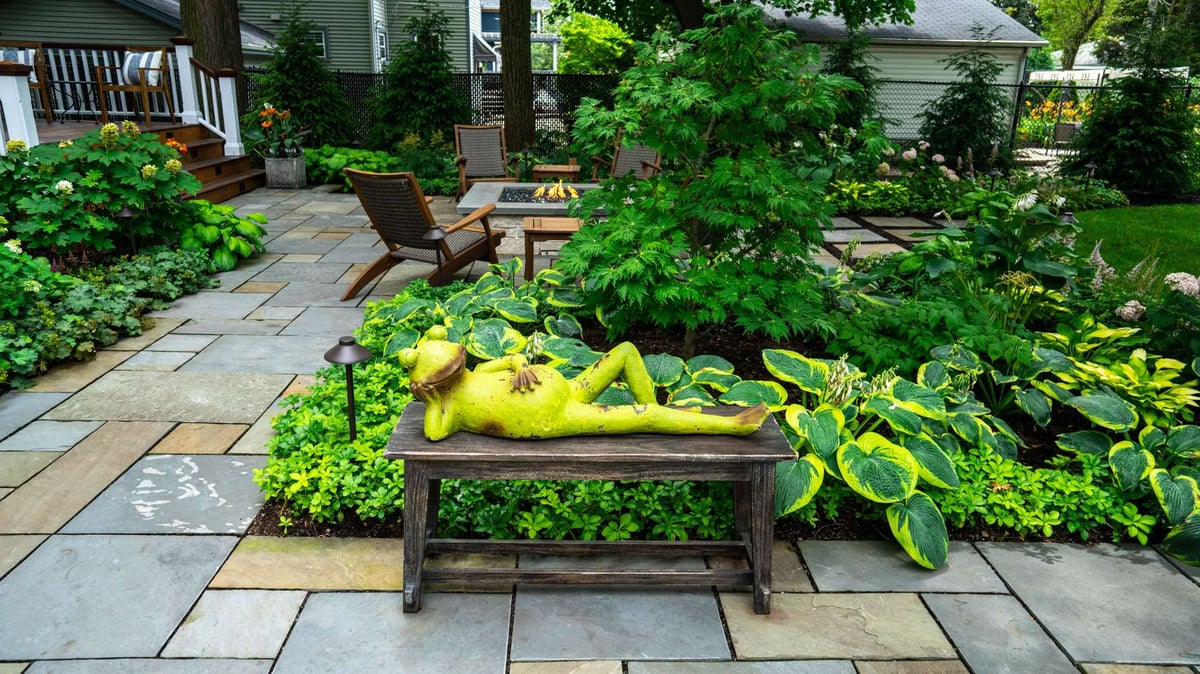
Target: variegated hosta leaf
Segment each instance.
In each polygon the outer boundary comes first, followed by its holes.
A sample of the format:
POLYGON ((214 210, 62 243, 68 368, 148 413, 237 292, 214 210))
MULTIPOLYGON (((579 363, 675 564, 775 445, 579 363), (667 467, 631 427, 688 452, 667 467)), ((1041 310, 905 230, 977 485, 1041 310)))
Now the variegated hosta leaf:
POLYGON ((579 338, 582 334, 582 327, 577 318, 570 314, 563 313, 556 316, 548 316, 543 323, 547 333, 554 336, 574 338, 579 338))
POLYGON ((1200 458, 1200 426, 1190 425, 1183 425, 1172 428, 1168 433, 1166 443, 1168 448, 1177 456, 1188 458, 1200 458))
POLYGON ((1119 397, 1108 395, 1084 395, 1070 398, 1063 402, 1076 409, 1089 420, 1101 427, 1120 432, 1130 430, 1137 424, 1138 416, 1132 405, 1119 397))
POLYGON ((444 321, 447 332, 447 340, 462 343, 462 337, 473 329, 475 322, 474 318, 469 316, 447 316, 444 321))
POLYGON ((1033 380, 1030 384, 1051 399, 1057 402, 1064 403, 1075 396, 1074 392, 1054 382, 1039 380, 1033 380))
POLYGON ((711 368, 704 368, 697 371, 693 370, 692 375, 693 383, 706 385, 719 392, 723 393, 729 390, 732 386, 741 381, 741 378, 736 375, 724 372, 711 368))
POLYGON ((1051 406, 1049 397, 1035 389, 1018 389, 1015 393, 1015 399, 1018 407, 1030 415, 1039 426, 1043 428, 1049 423, 1051 416, 1051 406))
POLYGON ((947 420, 955 434, 972 445, 979 444, 980 430, 982 427, 982 423, 972 415, 960 413, 956 413, 947 416, 947 420))
POLYGON ((845 417, 841 410, 825 403, 811 412, 799 405, 790 406, 785 415, 786 424, 794 429, 800 437, 806 440, 811 450, 830 463, 837 461, 835 455, 841 443, 841 433, 845 423, 845 417))
POLYGON ((1181 475, 1173 478, 1168 471, 1161 469, 1153 469, 1150 473, 1150 484, 1171 525, 1177 525, 1183 522, 1185 518, 1195 510, 1200 499, 1200 490, 1195 479, 1189 476, 1181 475))
POLYGON ((866 432, 855 441, 844 443, 837 453, 837 462, 843 478, 850 487, 865 497, 875 502, 890 503, 905 499, 914 492, 919 473, 919 468, 915 459, 906 449, 873 432, 866 432))
POLYGON ((541 352, 549 358, 556 359, 568 360, 576 354, 584 352, 591 352, 591 348, 587 344, 576 338, 557 336, 550 336, 543 339, 541 345, 541 352))
POLYGON ((504 281, 500 276, 489 272, 481 276, 474 285, 473 294, 478 295, 487 293, 499 289, 506 288, 504 281))
POLYGON ((431 308, 434 302, 428 300, 415 299, 409 300, 398 306, 385 305, 370 315, 369 321, 382 321, 390 325, 396 325, 408 322, 415 316, 431 308))
POLYGON ((952 461, 939 445, 929 438, 922 436, 911 436, 904 439, 903 445, 917 461, 920 479, 934 486, 953 489, 958 487, 960 482, 952 461))
POLYGON ((1119 487, 1125 491, 1132 491, 1137 489, 1155 466, 1154 458, 1152 454, 1128 441, 1121 441, 1112 446, 1108 455, 1109 463, 1119 487))
POLYGON ((764 403, 772 413, 782 410, 786 402, 787 394, 784 388, 779 383, 771 381, 750 380, 752 381, 742 381, 735 384, 718 399, 721 403, 750 407, 764 403))
POLYGON ((683 360, 675 356, 667 354, 651 354, 644 357, 644 362, 648 373, 655 386, 664 387, 673 385, 680 380, 684 372, 685 364, 683 360))
POLYGON ((712 355, 699 355, 688 360, 686 364, 689 372, 695 373, 705 369, 710 369, 719 372, 730 374, 734 371, 734 366, 727 360, 718 356, 712 355))
POLYGON ((938 361, 930 361, 920 366, 917 376, 917 382, 926 387, 936 390, 949 385, 950 381, 949 373, 945 365, 938 361))
POLYGON ((416 329, 406 328, 394 333, 386 346, 384 355, 389 356, 393 355, 405 349, 415 347, 420 337, 420 333, 416 329))
POLYGON ((1183 522, 1172 529, 1166 536, 1161 544, 1162 550, 1189 565, 1200 566, 1200 510, 1189 515, 1183 522))
POLYGON ((983 423, 979 421, 979 444, 988 448, 997 454, 1007 459, 1014 460, 1017 458, 1016 445, 1008 437, 995 433, 983 423))
POLYGON ((526 345, 528 339, 501 319, 490 319, 477 324, 471 333, 467 335, 464 345, 469 353, 479 358, 487 360, 495 359, 507 355, 521 352, 526 345))
POLYGON ((897 379, 892 386, 891 395, 897 405, 922 417, 934 419, 943 419, 946 412, 944 402, 940 394, 932 389, 904 379, 897 379))
POLYGON ((1065 354, 1055 350, 1042 347, 1035 347, 1034 352, 1035 360, 1038 366, 1038 372, 1046 371, 1059 372, 1069 372, 1074 366, 1070 359, 1067 358, 1065 354))
POLYGON ((862 407, 863 411, 872 412, 885 419, 895 433, 901 435, 914 435, 920 432, 922 427, 921 418, 915 413, 904 408, 890 396, 885 394, 875 394, 862 407))
POLYGON ((693 385, 689 385, 675 390, 671 392, 668 398, 668 404, 679 406, 711 406, 716 404, 716 400, 702 387, 693 385))
POLYGON ((818 360, 808 358, 798 353, 789 350, 767 349, 762 352, 764 363, 769 373, 778 379, 795 385, 805 392, 816 394, 821 393, 825 387, 830 369, 827 364, 818 360))
POLYGON ((1100 456, 1107 456, 1113 445, 1112 439, 1107 435, 1094 429, 1060 434, 1055 444, 1067 451, 1090 454, 1100 456))
POLYGON ((594 400, 594 404, 615 406, 624 405, 633 405, 636 401, 634 395, 626 388, 613 383, 594 400))
POLYGON ((535 280, 541 285, 555 287, 567 285, 570 281, 565 274, 558 270, 553 268, 547 268, 535 274, 535 280))
MULTIPOLYGON (((575 289, 569 288, 552 288, 548 290, 544 296, 548 304, 555 307, 569 309, 578 308, 582 306, 582 298, 580 293, 575 289)), ((607 325, 601 320, 602 312, 597 308, 596 315, 598 320, 603 325, 607 325)))
POLYGON ((927 495, 921 492, 915 492, 903 501, 895 503, 887 508, 886 514, 890 529, 902 547, 917 564, 929 569, 936 569, 941 567, 947 559, 949 539, 944 519, 937 507, 927 495))
POLYGON ((962 450, 957 437, 951 433, 942 433, 934 437, 935 442, 939 445, 943 452, 950 456, 957 454, 962 450))
POLYGON ((493 308, 500 316, 512 322, 521 323, 528 323, 537 321, 537 300, 533 298, 523 299, 505 299, 494 302, 493 308))
POLYGON ((980 374, 983 370, 981 361, 975 353, 959 345, 955 344, 936 347, 930 351, 932 357, 945 364, 949 369, 962 372, 980 374))
POLYGON ((808 454, 795 461, 778 463, 776 467, 776 481, 774 511, 777 518, 790 513, 808 504, 819 490, 823 482, 824 472, 824 465, 816 456, 808 454))

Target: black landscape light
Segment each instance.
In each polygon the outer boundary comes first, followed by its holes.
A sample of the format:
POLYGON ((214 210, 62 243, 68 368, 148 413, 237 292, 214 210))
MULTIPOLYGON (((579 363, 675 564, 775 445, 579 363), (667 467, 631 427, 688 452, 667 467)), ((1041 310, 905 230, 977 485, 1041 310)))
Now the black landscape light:
POLYGON ((137 254, 137 248, 134 236, 133 227, 133 219, 138 213, 125 204, 114 216, 125 222, 129 236, 131 248, 131 253, 137 254))
POLYGON ((1085 184, 1085 193, 1090 187, 1090 183, 1098 166, 1095 162, 1089 162, 1083 167, 1087 170, 1085 184))
POLYGON ((1059 218, 1060 222, 1064 224, 1073 226, 1079 223, 1078 219, 1074 215, 1072 211, 1064 211, 1059 218))
POLYGON ((345 365, 346 371, 347 399, 347 415, 349 420, 350 438, 351 442, 356 441, 356 418, 354 400, 353 375, 353 365, 368 360, 372 355, 368 349, 357 344, 355 338, 351 336, 344 336, 339 338, 338 345, 328 350, 323 356, 328 363, 345 365))
POLYGON ((997 168, 993 168, 989 173, 991 180, 989 190, 994 192, 995 188, 996 181, 1003 173, 997 168))

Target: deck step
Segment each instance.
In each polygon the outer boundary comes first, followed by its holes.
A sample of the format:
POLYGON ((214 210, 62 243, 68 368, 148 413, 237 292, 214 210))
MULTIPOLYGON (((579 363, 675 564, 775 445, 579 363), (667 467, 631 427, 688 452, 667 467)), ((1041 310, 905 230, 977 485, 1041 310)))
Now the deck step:
POLYGON ((215 203, 219 203, 266 185, 266 173, 264 169, 251 169, 240 173, 227 176, 207 183, 193 196, 215 203))
POLYGON ((224 156, 190 162, 185 165, 185 169, 202 182, 207 183, 242 173, 252 169, 251 157, 244 155, 238 156, 224 156))

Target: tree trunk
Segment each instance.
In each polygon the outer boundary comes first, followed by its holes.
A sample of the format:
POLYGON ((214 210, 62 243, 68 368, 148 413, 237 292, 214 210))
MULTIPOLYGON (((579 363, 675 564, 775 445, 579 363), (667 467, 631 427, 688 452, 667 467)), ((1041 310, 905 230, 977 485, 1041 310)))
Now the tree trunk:
MULTIPOLYGON (((181 29, 186 36, 194 41, 194 59, 214 70, 230 68, 237 72, 238 110, 245 111, 247 104, 247 95, 244 76, 238 0, 180 0, 181 29)), ((182 68, 188 64, 179 64, 182 68)))
POLYGON ((510 152, 531 148, 534 144, 535 134, 533 103, 530 30, 531 10, 529 2, 520 0, 501 2, 500 22, 502 67, 501 72, 501 83, 504 96, 504 112, 507 147, 510 152))
POLYGON ((671 0, 671 4, 679 21, 682 30, 694 29, 703 27, 706 12, 704 4, 702 0, 671 0))

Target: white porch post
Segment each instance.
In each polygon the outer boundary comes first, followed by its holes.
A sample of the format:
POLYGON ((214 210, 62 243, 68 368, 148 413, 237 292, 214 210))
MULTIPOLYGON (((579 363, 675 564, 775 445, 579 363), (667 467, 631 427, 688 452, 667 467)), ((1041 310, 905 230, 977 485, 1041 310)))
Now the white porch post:
POLYGON ((180 110, 181 119, 184 124, 196 124, 199 118, 194 72, 191 63, 193 48, 193 41, 185 36, 180 36, 171 39, 174 44, 177 68, 177 80, 181 91, 180 110))
MULTIPOLYGON (((39 144, 28 82, 28 76, 32 69, 30 66, 0 61, 0 109, 3 113, 6 140, 23 140, 31 147, 39 144)), ((4 144, 0 142, 0 154, 5 154, 4 144)))
POLYGON ((236 156, 244 154, 245 148, 241 140, 239 112, 236 85, 236 74, 234 70, 226 68, 218 71, 218 81, 222 127, 225 133, 225 156, 236 156))

